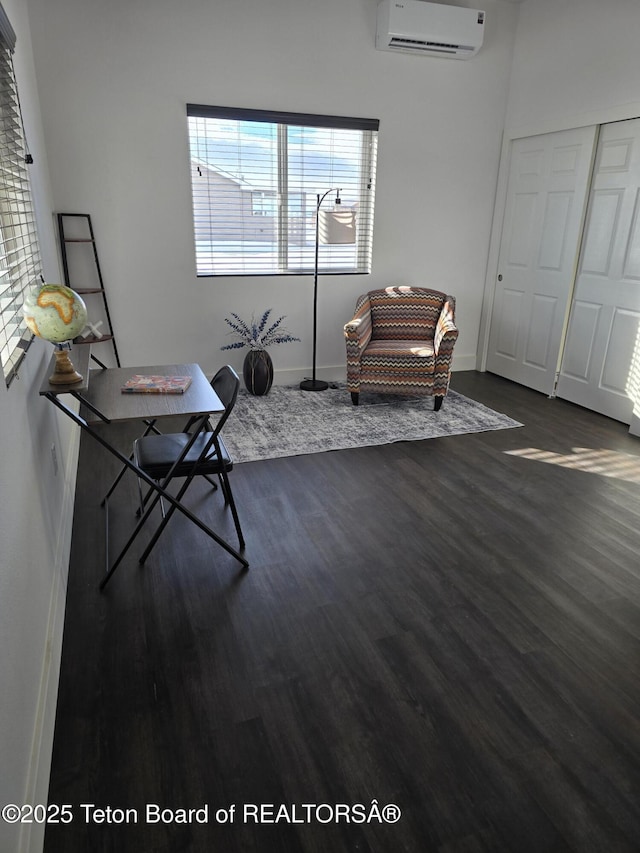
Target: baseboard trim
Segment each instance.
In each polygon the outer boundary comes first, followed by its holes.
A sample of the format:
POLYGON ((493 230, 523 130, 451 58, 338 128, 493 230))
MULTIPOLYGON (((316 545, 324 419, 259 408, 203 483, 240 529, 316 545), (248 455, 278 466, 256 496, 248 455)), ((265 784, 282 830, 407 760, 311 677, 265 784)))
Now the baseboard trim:
MULTIPOLYGON (((311 369, 292 369, 274 370, 274 383, 278 385, 294 385, 306 378, 311 378, 311 369)), ((344 364, 325 367, 317 367, 316 372, 316 378, 331 382, 346 382, 346 368, 344 364)), ((476 355, 461 355, 457 356, 454 351, 452 367, 452 372, 476 369, 476 355)))
POLYGON ((477 358, 476 354, 470 355, 456 355, 454 350, 452 365, 452 372, 458 372, 472 370, 476 370, 477 358))

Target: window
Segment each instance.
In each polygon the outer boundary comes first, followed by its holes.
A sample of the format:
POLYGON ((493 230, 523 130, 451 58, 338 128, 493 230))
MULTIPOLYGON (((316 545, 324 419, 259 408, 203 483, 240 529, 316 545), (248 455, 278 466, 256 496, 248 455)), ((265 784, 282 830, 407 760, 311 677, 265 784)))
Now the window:
MULTIPOLYGON (((324 273, 369 273, 371 264, 378 120, 333 117, 193 105, 187 105, 190 149, 196 262, 198 276, 313 273, 315 262, 315 228, 318 197, 330 190, 340 190, 341 208, 355 213, 356 243, 319 246, 319 270, 324 273)), ((336 194, 328 194, 321 210, 332 210, 336 194)))
POLYGON ((277 212, 277 196, 275 192, 265 192, 257 191, 252 193, 253 203, 253 215, 260 216, 275 216, 277 212))
POLYGON ((16 37, 4 10, 0 4, 0 360, 7 385, 12 381, 32 339, 22 316, 22 306, 25 296, 30 289, 41 284, 41 262, 27 164, 31 159, 26 150, 20 107, 12 60, 16 37))

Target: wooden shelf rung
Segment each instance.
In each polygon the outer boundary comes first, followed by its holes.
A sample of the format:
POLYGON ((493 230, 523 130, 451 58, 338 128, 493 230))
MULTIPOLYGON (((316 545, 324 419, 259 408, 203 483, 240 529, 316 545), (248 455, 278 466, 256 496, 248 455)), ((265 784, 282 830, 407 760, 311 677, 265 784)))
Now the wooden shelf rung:
POLYGON ((92 335, 85 338, 81 337, 75 338, 73 341, 74 344, 78 345, 99 343, 113 340, 113 335, 105 335, 98 337, 92 335))

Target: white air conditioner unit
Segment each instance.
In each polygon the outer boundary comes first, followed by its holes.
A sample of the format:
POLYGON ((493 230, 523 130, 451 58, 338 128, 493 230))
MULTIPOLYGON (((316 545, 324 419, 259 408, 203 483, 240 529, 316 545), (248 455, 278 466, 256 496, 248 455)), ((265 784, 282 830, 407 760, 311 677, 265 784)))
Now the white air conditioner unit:
POLYGON ((416 0, 379 0, 377 14, 376 49, 461 59, 468 59, 477 53, 483 42, 485 15, 483 11, 416 0))

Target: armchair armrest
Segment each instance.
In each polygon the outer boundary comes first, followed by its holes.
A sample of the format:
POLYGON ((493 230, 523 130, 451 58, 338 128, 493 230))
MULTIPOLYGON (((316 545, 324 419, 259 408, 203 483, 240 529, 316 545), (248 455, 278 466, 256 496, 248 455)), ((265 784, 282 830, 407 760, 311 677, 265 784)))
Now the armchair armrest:
POLYGON ((447 295, 446 300, 437 322, 434 337, 434 350, 436 357, 440 356, 446 358, 450 361, 453 348, 458 336, 458 330, 455 324, 455 297, 447 295))
POLYGON ((458 330, 455 324, 455 297, 447 296, 435 329, 434 342, 435 361, 434 372, 434 396, 442 398, 447 394, 450 380, 454 345, 458 337, 458 330))
POLYGON ((352 392, 358 392, 360 379, 360 361, 362 353, 370 341, 372 334, 372 323, 370 299, 368 294, 362 294, 357 301, 354 316, 344 327, 344 334, 346 343, 347 365, 347 387, 352 392))
POLYGON ((350 333, 357 333, 362 323, 363 318, 362 317, 355 319, 353 319, 344 325, 345 337, 350 333))
POLYGON ((344 326, 344 333, 347 344, 348 351, 361 353, 368 343, 371 338, 372 330, 371 307, 368 294, 364 294, 358 298, 354 315, 352 319, 344 326))

